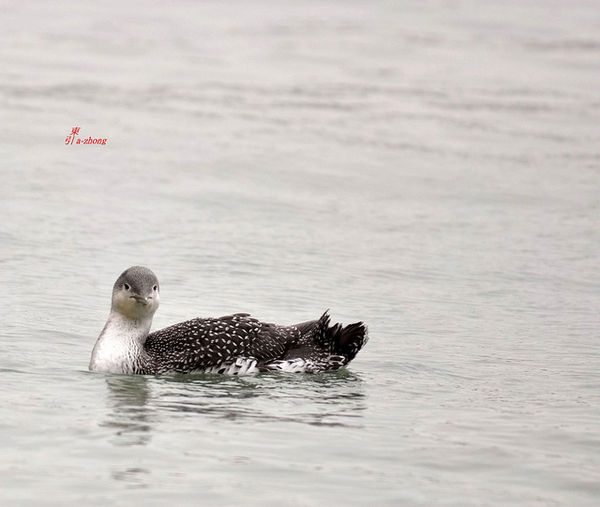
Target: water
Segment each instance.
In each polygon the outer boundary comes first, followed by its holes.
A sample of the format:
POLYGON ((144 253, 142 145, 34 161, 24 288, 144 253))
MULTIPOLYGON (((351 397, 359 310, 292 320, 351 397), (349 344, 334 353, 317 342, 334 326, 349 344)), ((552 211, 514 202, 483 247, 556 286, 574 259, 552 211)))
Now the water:
POLYGON ((5 505, 357 505, 464 505, 592 506, 600 501, 599 193, 600 189, 600 20, 596 2, 520 1, 492 5, 467 0, 425 2, 174 2, 162 5, 127 2, 30 2, 3 6, 0 19, 1 281, 0 504, 5 505), (146 264, 160 276, 162 304, 154 328, 189 318, 247 311, 269 322, 291 323, 313 318, 329 307, 335 320, 368 322, 372 340, 345 372, 316 375, 262 375, 248 378, 111 376, 86 372, 91 349, 107 315, 112 282, 121 271, 132 264, 146 264), (64 145, 73 126, 81 127, 79 138, 107 138, 107 145, 64 145))

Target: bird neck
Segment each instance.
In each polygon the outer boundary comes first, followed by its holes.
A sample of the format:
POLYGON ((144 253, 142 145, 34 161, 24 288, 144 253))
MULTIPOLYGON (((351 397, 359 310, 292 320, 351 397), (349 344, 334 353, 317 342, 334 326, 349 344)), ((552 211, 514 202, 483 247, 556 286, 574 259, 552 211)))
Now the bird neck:
POLYGON ((117 373, 133 373, 144 354, 144 345, 152 324, 152 316, 137 320, 129 318, 120 313, 113 310, 110 315, 95 345, 90 363, 90 370, 117 373))

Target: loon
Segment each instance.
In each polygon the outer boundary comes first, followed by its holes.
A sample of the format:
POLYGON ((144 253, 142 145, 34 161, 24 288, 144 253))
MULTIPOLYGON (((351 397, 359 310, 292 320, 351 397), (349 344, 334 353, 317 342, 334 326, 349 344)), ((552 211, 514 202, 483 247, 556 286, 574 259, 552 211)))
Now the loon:
POLYGON ((133 266, 123 272, 113 285, 111 310, 108 319, 93 349, 89 367, 90 371, 130 374, 190 373, 195 372, 240 375, 268 371, 300 372, 313 373, 338 369, 349 363, 368 340, 367 328, 361 321, 345 326, 338 324, 331 326, 327 310, 319 319, 289 326, 283 326, 262 322, 245 313, 237 313, 217 318, 196 318, 150 333, 153 316, 159 306, 160 283, 154 273, 146 267, 133 266))

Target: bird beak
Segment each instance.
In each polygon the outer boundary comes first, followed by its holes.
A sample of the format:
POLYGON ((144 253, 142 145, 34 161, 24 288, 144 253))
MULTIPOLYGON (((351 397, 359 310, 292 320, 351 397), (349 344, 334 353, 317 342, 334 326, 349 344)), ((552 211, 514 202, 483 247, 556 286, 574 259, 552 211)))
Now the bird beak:
POLYGON ((137 301, 136 302, 146 305, 149 304, 151 297, 146 297, 138 295, 129 296, 137 301))

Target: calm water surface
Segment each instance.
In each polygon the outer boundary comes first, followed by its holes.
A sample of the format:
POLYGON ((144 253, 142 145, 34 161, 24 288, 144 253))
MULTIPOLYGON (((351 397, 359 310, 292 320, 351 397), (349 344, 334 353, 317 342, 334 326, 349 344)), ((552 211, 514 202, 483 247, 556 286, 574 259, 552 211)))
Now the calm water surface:
POLYGON ((9 506, 69 505, 454 506, 481 505, 594 506, 600 502, 600 201, 600 20, 597 2, 519 1, 495 5, 467 0, 426 2, 174 2, 160 6, 142 2, 27 2, 1 7, 0 26, 0 280, 0 393, 0 504, 9 506), (242 378, 206 376, 129 377, 88 373, 89 354, 107 316, 112 282, 121 271, 134 263, 150 266, 162 282, 162 306, 155 319, 155 329, 187 318, 247 311, 269 322, 292 323, 314 318, 330 307, 335 320, 368 322, 372 340, 345 372, 315 375, 264 375, 242 378), (107 138, 107 145, 64 145, 73 125, 81 127, 80 138, 107 138))

